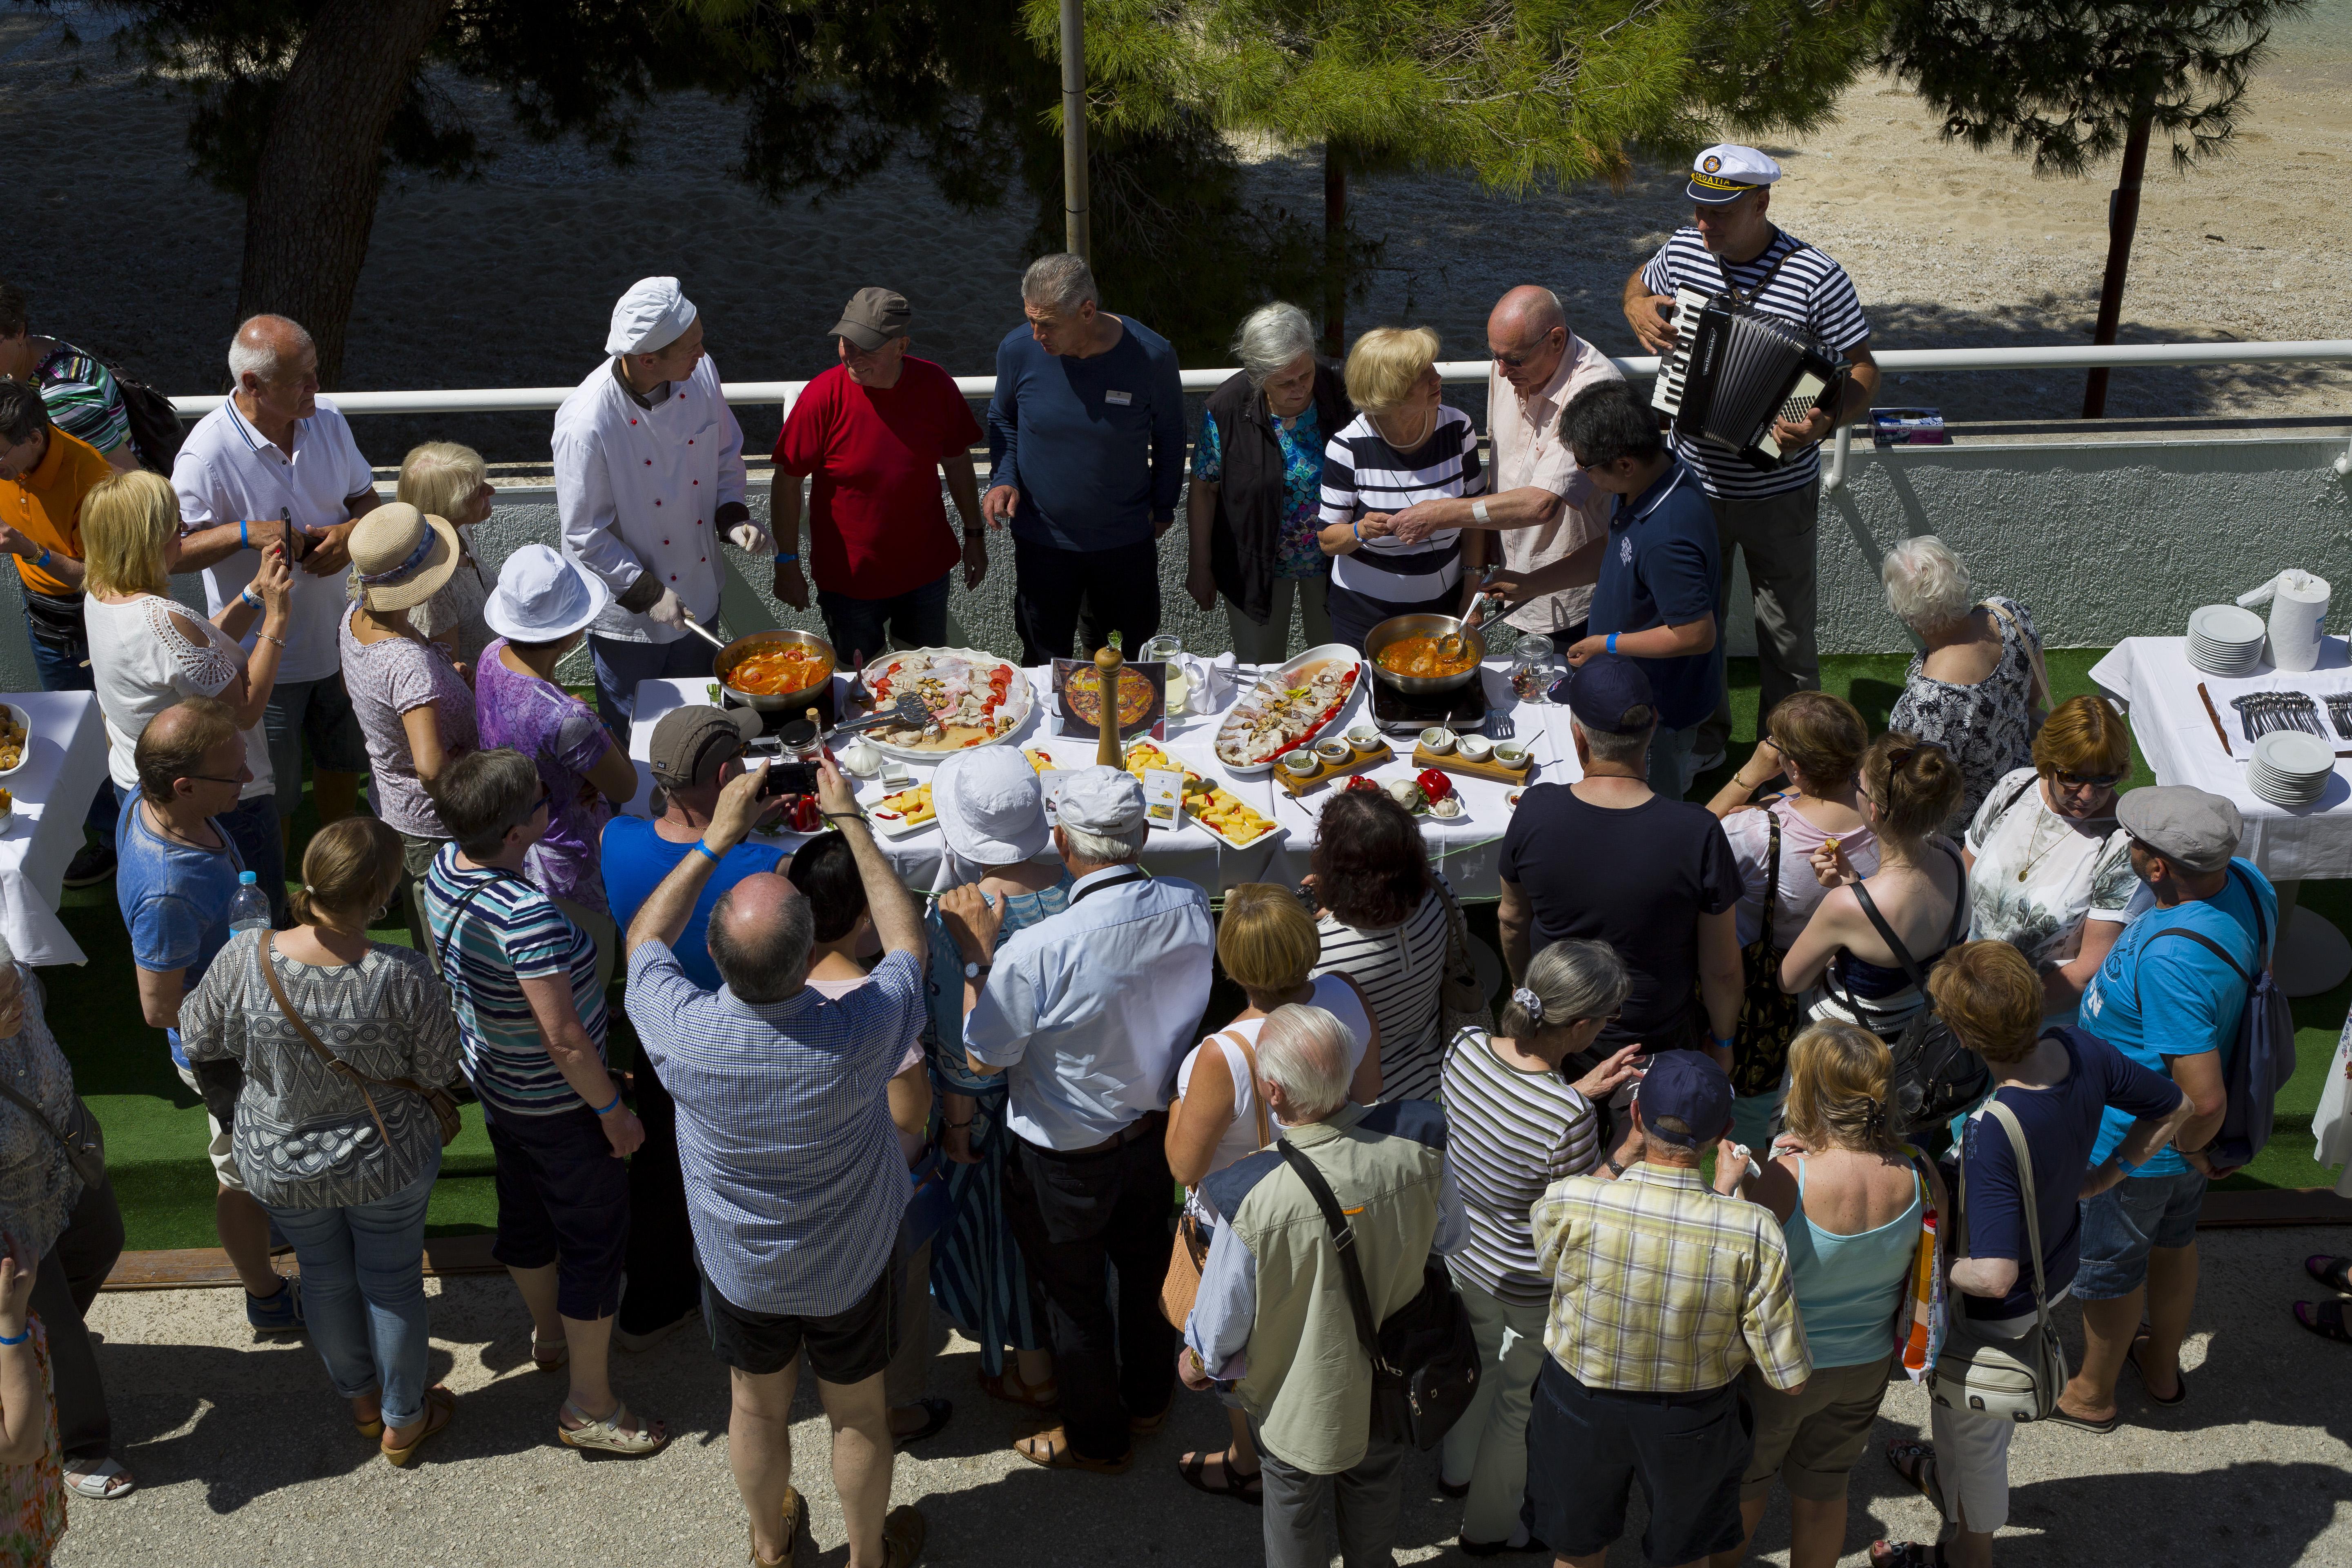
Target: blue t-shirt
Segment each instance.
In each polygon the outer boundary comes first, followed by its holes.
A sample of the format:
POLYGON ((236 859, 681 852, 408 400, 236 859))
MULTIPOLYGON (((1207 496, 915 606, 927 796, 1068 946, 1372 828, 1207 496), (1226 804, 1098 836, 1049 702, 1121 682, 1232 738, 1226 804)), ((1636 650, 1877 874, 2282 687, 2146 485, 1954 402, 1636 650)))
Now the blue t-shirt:
POLYGON ((1638 661, 1652 683, 1663 729, 1678 730, 1696 725, 1713 712, 1722 689, 1722 594, 1716 519, 1696 474, 1678 459, 1639 498, 1617 497, 1591 604, 1588 633, 1597 636, 1684 625, 1712 616, 1717 625, 1716 645, 1706 653, 1670 658, 1643 658, 1638 661))
MULTIPOLYGON (((116 887, 120 910, 130 936, 134 965, 157 973, 181 969, 184 990, 193 990, 229 936, 229 908, 244 867, 233 841, 216 817, 208 824, 225 845, 221 850, 203 850, 163 837, 149 826, 137 795, 121 812, 118 825, 116 887)), ((177 1029, 165 1031, 174 1066, 188 1067, 177 1029)))
MULTIPOLYGON (((660 837, 650 819, 619 815, 607 823, 602 837, 602 868, 611 914, 623 933, 652 892, 696 848, 693 843, 677 843, 660 837)), ((788 858, 772 847, 756 846, 746 840, 730 850, 707 880, 679 938, 670 945, 680 966, 696 985, 711 992, 719 989, 722 983, 707 947, 708 920, 718 900, 747 876, 767 872, 783 873, 788 858)))
MULTIPOLYGON (((2127 1059, 2113 1045, 2078 1028, 2055 1028, 2044 1032, 2063 1042, 2070 1063, 2066 1080, 2045 1089, 2004 1086, 1995 1097, 2017 1117, 2032 1156, 2047 1294, 2053 1298, 2074 1279, 2079 1265, 2080 1190, 2087 1172, 2105 1157, 2092 1153, 2105 1118, 2121 1115, 2125 1127, 2142 1115, 2165 1115, 2178 1103, 2178 1090, 2167 1079, 2127 1059)), ((2017 1284, 1999 1301, 1955 1291, 1969 1318, 1999 1321, 2034 1312, 2031 1256, 2014 1150, 2002 1126, 1980 1110, 1964 1120, 1959 1151, 1965 1164, 1966 1255, 2014 1259, 2021 1265, 2017 1284)), ((1963 1250, 1959 1230, 1952 1231, 1950 1244, 1956 1256, 1963 1250)), ((1947 1181, 1958 1192, 1954 1172, 1946 1170, 1947 1181)))
MULTIPOLYGON (((2084 993, 2079 1015, 2084 1028, 2094 1030, 2139 1065, 2169 1077, 2168 1058, 2219 1052, 2225 1078, 2235 1046, 2251 976, 2264 956, 2258 948, 2254 899, 2260 899, 2260 926, 2268 932, 2277 931, 2277 895, 2265 876, 2246 859, 2232 858, 2229 879, 2215 897, 2147 910, 2126 926, 2084 993), (2201 942, 2184 936, 2158 937, 2165 931, 2194 931, 2222 948, 2239 966, 2238 973, 2201 942)), ((2133 1118, 2110 1112, 2093 1159, 2104 1161, 2125 1137, 2133 1118)), ((2168 1175, 2190 1168, 2168 1146, 2134 1173, 2144 1176, 2168 1175)))
POLYGON ((1150 541, 1156 518, 1172 518, 1184 477, 1186 430, 1178 363, 1168 341, 1129 318, 1123 318, 1119 342, 1105 353, 1081 359, 1047 354, 1025 325, 1007 335, 997 351, 995 391, 987 412, 992 486, 1013 485, 1020 493, 1011 527, 1016 539, 1067 551, 1100 551, 1150 541))

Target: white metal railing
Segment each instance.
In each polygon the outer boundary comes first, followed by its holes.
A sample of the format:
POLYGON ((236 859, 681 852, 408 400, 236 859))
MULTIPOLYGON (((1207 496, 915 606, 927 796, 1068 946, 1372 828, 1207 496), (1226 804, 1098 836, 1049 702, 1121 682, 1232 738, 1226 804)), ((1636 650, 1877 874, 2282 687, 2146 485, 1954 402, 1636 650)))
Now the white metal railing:
MULTIPOLYGON (((1983 349, 1885 351, 1874 355, 1882 371, 1908 373, 2045 370, 2208 365, 2352 363, 2352 339, 2256 342, 2211 342, 1983 349)), ((550 411, 559 406, 574 387, 548 387, 333 393, 335 405, 347 414, 424 414, 550 411)), ((724 383, 725 396, 735 405, 781 405, 788 409, 807 384, 805 380, 724 383)), ((1490 373, 1489 360, 1443 362, 1437 367, 1444 382, 1454 384, 1485 383, 1490 373)), ((1843 481, 1853 426, 1841 426, 1831 461, 1823 475, 1823 489, 1835 490, 1843 481)), ((1186 392, 1210 392, 1235 374, 1231 367, 1181 371, 1181 383, 1186 392)), ((173 397, 173 406, 184 417, 201 416, 225 401, 222 394, 173 397)), ((1660 363, 1656 355, 1612 359, 1628 379, 1654 378, 1660 363)), ((992 376, 957 376, 956 386, 968 397, 992 397, 995 384, 992 376)), ((2352 447, 2334 464, 2338 475, 2352 475, 2352 447)))

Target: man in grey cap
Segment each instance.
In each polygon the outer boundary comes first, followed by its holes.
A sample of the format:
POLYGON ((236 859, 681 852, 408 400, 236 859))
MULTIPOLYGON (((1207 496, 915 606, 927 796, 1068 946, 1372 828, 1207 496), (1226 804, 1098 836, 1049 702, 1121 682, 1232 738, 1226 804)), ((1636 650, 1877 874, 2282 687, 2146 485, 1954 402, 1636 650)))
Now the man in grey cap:
MULTIPOLYGON (((858 290, 830 331, 840 362, 814 378, 789 411, 772 454, 779 476, 811 477, 808 553, 827 637, 844 659, 879 655, 894 636, 901 647, 945 644, 950 571, 961 560, 967 592, 979 586, 988 565, 979 493, 970 451, 982 431, 953 380, 940 365, 908 354, 912 312, 903 295, 881 287, 858 290), (941 502, 941 474, 962 521, 961 547, 941 502)), ((807 609, 810 596, 801 563, 799 485, 787 479, 772 491, 777 543, 772 592, 796 609, 807 609)))
MULTIPOLYGON (((2178 1359, 2197 1289, 2196 1225, 2209 1178, 2228 1173, 2206 1153, 2223 1124, 2229 1062, 2255 976, 2271 963, 2278 925, 2277 893, 2262 871, 2235 854, 2244 826, 2238 809, 2224 798, 2185 785, 2133 790, 2119 797, 2116 816, 2130 839, 2130 859, 2152 902, 2124 931, 2083 995, 2080 1024, 2147 1068, 2168 1074, 2189 1098, 2194 1111, 2172 1142, 2113 1187, 2082 1203, 2081 1264, 2071 1291, 2084 1304, 2084 1355, 2053 1418, 2103 1433, 2118 1424, 2115 1385, 2127 1359, 2137 1368, 2150 1400, 2174 1405, 2187 1395, 2178 1359)), ((2090 1161, 2095 1169, 2129 1132, 2132 1117, 2111 1108, 2090 1161)))
POLYGON ((963 958, 964 1049, 974 1074, 1008 1076, 1007 1125, 1017 1139, 1004 1173, 1006 1211, 1034 1281, 1046 1300, 1064 1424, 1015 1443, 1020 1456, 1044 1467, 1123 1474, 1132 1462, 1132 1435, 1159 1430, 1172 1403, 1177 1337, 1158 1305, 1169 1249, 1170 1175, 1163 1142, 1171 1083, 1209 998, 1213 936, 1206 895, 1192 883, 1151 876, 1136 863, 1147 834, 1141 785, 1125 771, 1101 765, 1074 772, 1064 782, 1053 841, 1074 879, 1066 909, 996 943, 1003 916, 971 885, 946 892, 939 907, 963 958), (1116 1322, 1109 1304, 1110 1268, 1118 1275, 1116 1322))

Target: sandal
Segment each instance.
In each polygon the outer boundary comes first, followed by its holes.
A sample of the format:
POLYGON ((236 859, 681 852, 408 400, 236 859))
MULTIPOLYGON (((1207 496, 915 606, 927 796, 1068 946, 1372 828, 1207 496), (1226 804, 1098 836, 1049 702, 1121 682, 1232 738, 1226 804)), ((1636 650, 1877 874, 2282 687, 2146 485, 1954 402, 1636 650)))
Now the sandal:
POLYGON ((1149 1436, 1156 1434, 1166 1426, 1172 1414, 1173 1398, 1157 1415, 1146 1417, 1130 1416, 1129 1427, 1131 1436, 1149 1436))
POLYGON ((781 1557, 773 1559, 763 1558, 758 1553, 755 1532, 751 1539, 749 1560, 754 1568, 793 1568, 806 1521, 806 1510, 804 1500, 795 1489, 788 1484, 782 1511, 785 1546, 781 1557))
POLYGON ((883 1522, 884 1568, 911 1568, 919 1557, 927 1537, 928 1528, 926 1518, 915 1507, 903 1505, 889 1510, 883 1522))
POLYGON ((562 1411, 579 1418, 582 1424, 575 1427, 564 1427, 559 1415, 559 1438, 564 1445, 584 1451, 608 1453, 631 1458, 648 1458, 667 1447, 669 1438, 666 1432, 656 1435, 657 1421, 643 1421, 635 1432, 625 1429, 631 1415, 625 1402, 618 1401, 605 1417, 592 1417, 574 1403, 567 1399, 562 1411))
POLYGON ((2305 1261, 2305 1271, 2313 1279, 2340 1293, 2352 1294, 2352 1258, 2325 1255, 2309 1255, 2305 1261))
POLYGON ((2176 1394, 2169 1398, 2159 1396, 2153 1392, 2138 1354, 2139 1348, 2144 1340, 2137 1340, 2127 1348, 2126 1362, 2139 1376, 2147 1398, 2151 1403, 2163 1407, 2174 1407, 2184 1404, 2189 1394, 2185 1373, 2176 1366, 2176 1394))
POLYGON ((1253 1506, 1263 1506, 1262 1471, 1243 1474, 1233 1468, 1231 1447, 1220 1454, 1196 1450, 1180 1461, 1178 1467, 1180 1476, 1189 1487, 1213 1496, 1228 1497, 1253 1506), (1220 1463, 1221 1482, 1213 1485, 1205 1479, 1205 1467, 1213 1458, 1220 1463))
POLYGON ((1883 1539, 1874 1540, 1868 1551, 1871 1568, 1942 1568, 1945 1562, 1940 1544, 1906 1542, 1898 1544, 1883 1539))
POLYGON ((2051 1424, 2066 1426, 2099 1436, 2112 1435, 2122 1424, 2120 1411, 2101 1421, 2074 1415, 2055 1405, 2045 1420, 2051 1424))
POLYGON ((2293 1305, 2295 1321, 2306 1330, 2323 1338, 2352 1344, 2352 1329, 2347 1329, 2344 1302, 2330 1300, 2313 1303, 2299 1300, 2293 1305))
POLYGON ((1049 1410, 1056 1408, 1059 1402, 1057 1383, 1052 1377, 1034 1386, 1023 1383, 1016 1365, 1008 1364, 1000 1375, 981 1374, 979 1381, 983 1390, 992 1397, 1030 1409, 1049 1410))
POLYGON ((1055 1426, 1018 1440, 1013 1446, 1015 1453, 1033 1463, 1050 1469, 1079 1469, 1104 1475, 1123 1475, 1130 1468, 1133 1459, 1132 1448, 1114 1460, 1098 1459, 1078 1454, 1070 1445, 1065 1427, 1055 1426))
POLYGON ((399 1468, 414 1465, 418 1451, 426 1441, 446 1427, 454 1419, 456 1402, 454 1394, 444 1385, 435 1385, 425 1390, 422 1427, 407 1445, 396 1447, 387 1444, 380 1450, 386 1462, 399 1468))
POLYGON ((569 1359, 568 1341, 561 1333, 551 1340, 541 1340, 534 1331, 531 1341, 530 1357, 534 1369, 541 1373, 553 1373, 567 1366, 569 1359))
POLYGON ((909 1432, 893 1434, 894 1452, 937 1436, 949 1423, 954 1411, 951 1402, 939 1397, 923 1397, 912 1408, 919 1408, 924 1412, 926 1419, 923 1425, 909 1432))
POLYGON ((104 1455, 85 1468, 66 1464, 62 1472, 64 1484, 78 1496, 97 1500, 111 1500, 127 1495, 136 1489, 137 1482, 120 1460, 110 1455, 104 1455))
POLYGON ((1933 1447, 1912 1439, 1894 1439, 1887 1444, 1885 1452, 1888 1463, 1895 1471, 1937 1507, 1939 1516, 1945 1513, 1945 1502, 1933 1447))

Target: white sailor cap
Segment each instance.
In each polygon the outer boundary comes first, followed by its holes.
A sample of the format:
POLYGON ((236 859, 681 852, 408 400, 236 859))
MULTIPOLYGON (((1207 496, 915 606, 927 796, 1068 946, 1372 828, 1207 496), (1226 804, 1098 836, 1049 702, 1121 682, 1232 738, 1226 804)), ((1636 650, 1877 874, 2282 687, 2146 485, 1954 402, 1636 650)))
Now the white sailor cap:
POLYGON ((1777 162, 1756 149, 1738 144, 1719 144, 1706 148, 1695 160, 1685 191, 1689 200, 1705 205, 1721 205, 1733 201, 1752 188, 1769 185, 1781 177, 1782 172, 1777 162))
POLYGON ((605 353, 613 355, 658 352, 680 339, 697 317, 696 306, 684 297, 676 277, 656 277, 641 279, 622 296, 614 309, 605 353))

